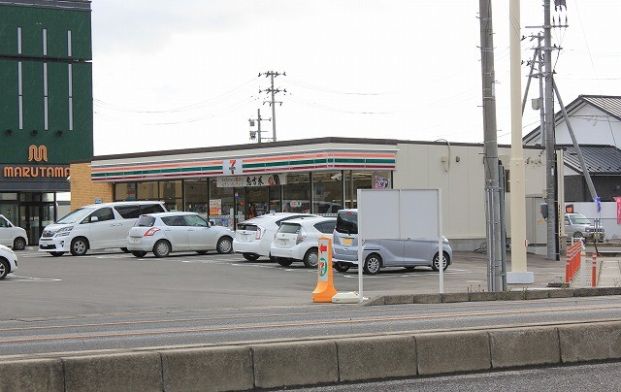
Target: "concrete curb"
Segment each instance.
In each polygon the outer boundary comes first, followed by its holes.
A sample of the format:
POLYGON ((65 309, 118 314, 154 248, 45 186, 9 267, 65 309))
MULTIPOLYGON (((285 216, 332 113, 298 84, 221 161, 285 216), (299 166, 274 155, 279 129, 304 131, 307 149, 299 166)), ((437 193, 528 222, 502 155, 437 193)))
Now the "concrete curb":
POLYGON ((364 306, 415 304, 429 304, 486 301, 507 301, 530 300, 554 298, 582 297, 597 296, 621 295, 621 287, 602 287, 600 288, 588 288, 537 290, 507 291, 501 292, 477 292, 434 294, 388 295, 375 297, 363 303, 364 306))
POLYGON ((494 329, 479 331, 458 331, 341 339, 327 339, 323 341, 282 343, 134 352, 119 354, 0 362, 0 391, 46 391, 50 392, 105 391, 235 391, 320 385, 397 378, 482 371, 545 365, 557 365, 621 359, 621 321, 539 327, 494 329))

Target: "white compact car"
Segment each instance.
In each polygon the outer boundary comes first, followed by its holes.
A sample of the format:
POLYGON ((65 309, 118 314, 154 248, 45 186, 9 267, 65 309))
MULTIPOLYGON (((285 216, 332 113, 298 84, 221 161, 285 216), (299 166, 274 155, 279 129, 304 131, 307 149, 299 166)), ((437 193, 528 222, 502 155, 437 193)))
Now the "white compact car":
POLYGON ((233 243, 233 249, 235 253, 241 253, 246 260, 251 261, 257 260, 261 256, 270 257, 270 247, 275 234, 281 223, 287 220, 296 218, 314 216, 310 214, 294 213, 272 213, 253 218, 238 224, 233 243))
POLYGON ((2 245, 13 248, 13 250, 24 250, 27 244, 27 236, 26 232, 23 228, 13 225, 4 215, 0 214, 0 245, 2 245))
POLYGON ((230 253, 232 249, 232 244, 234 232, 223 226, 212 226, 201 216, 192 212, 170 212, 144 215, 140 216, 135 226, 130 229, 127 241, 127 248, 135 257, 143 257, 148 252, 152 252, 157 257, 167 257, 171 252, 184 251, 195 251, 202 255, 210 250, 215 250, 219 253, 230 253))
POLYGON ((117 248, 126 251, 127 238, 129 231, 141 214, 155 213, 167 211, 162 201, 137 201, 135 202, 119 202, 88 205, 70 213, 53 224, 46 226, 39 241, 39 251, 48 252, 54 256, 60 256, 69 251, 75 256, 85 255, 89 249, 94 250, 98 249, 117 248))
POLYGON ((318 261, 318 241, 321 236, 328 235, 331 237, 336 224, 336 218, 324 217, 308 217, 292 219, 282 222, 271 245, 271 254, 281 266, 287 266, 296 261, 302 261, 307 268, 316 268, 318 261))
POLYGON ((0 244, 0 280, 4 279, 9 273, 13 273, 17 268, 18 263, 16 254, 9 248, 0 244))

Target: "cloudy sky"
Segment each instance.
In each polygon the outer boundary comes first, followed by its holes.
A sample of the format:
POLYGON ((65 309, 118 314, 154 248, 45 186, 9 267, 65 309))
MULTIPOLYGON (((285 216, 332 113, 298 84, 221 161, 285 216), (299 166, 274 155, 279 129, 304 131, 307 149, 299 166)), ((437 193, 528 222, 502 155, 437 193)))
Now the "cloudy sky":
MULTIPOLYGON (((95 154, 102 154, 249 143, 249 118, 255 117, 259 107, 264 118, 272 117, 267 95, 258 91, 269 86, 268 79, 256 75, 269 70, 284 72, 288 75, 276 78, 276 87, 288 90, 276 97, 284 103, 276 108, 278 141, 329 136, 483 142, 482 126, 478 6, 477 0, 277 0, 96 0, 92 3, 95 154)), ((554 31, 554 43, 565 48, 554 58, 557 82, 567 104, 580 94, 621 95, 620 0, 567 0, 569 28, 554 31)), ((499 143, 509 143, 509 71, 508 0, 493 0, 499 143)), ((522 0, 522 26, 541 25, 543 18, 542 0, 522 0)), ((536 126, 539 114, 527 108, 524 118, 524 135, 536 126)), ((522 59, 531 59, 533 42, 527 39, 522 42, 522 59)), ((271 131, 271 123, 263 122, 263 128, 271 131)), ((523 29, 524 36, 539 30, 523 29)), ((524 77, 529 72, 524 64, 524 77)))

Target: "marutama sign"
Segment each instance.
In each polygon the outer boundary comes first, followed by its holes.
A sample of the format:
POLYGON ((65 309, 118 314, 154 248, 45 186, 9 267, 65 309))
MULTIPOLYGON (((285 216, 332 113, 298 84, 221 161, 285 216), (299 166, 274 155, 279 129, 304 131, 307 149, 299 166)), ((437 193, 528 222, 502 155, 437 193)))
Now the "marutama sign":
POLYGON ((6 178, 65 178, 69 177, 69 167, 63 166, 5 166, 3 169, 3 176, 6 178))
MULTIPOLYGON (((12 165, 5 165, 2 169, 3 177, 8 178, 26 178, 30 179, 45 178, 65 178, 69 177, 69 168, 67 165, 47 166, 42 165, 36 166, 12 165)), ((28 162, 48 162, 48 153, 47 146, 43 145, 30 145, 28 149, 28 162)))

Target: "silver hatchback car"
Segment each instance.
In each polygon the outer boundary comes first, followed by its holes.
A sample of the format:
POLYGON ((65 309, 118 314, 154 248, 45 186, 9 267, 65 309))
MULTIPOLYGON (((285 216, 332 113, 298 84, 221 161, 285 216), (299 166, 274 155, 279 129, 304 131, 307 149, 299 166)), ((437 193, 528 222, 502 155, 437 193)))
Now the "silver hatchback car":
MULTIPOLYGON (((364 265, 362 270, 368 274, 374 274, 384 267, 404 267, 411 270, 418 266, 427 266, 437 271, 440 267, 440 259, 438 253, 438 241, 423 239, 410 239, 406 240, 392 239, 383 239, 379 240, 367 240, 363 252, 364 265)), ((334 267, 337 271, 344 272, 353 266, 357 266, 358 227, 357 222, 357 209, 347 209, 338 211, 336 225, 333 235, 333 261, 334 267)), ((452 250, 447 239, 443 239, 443 258, 442 263, 444 271, 452 263, 452 250)))

